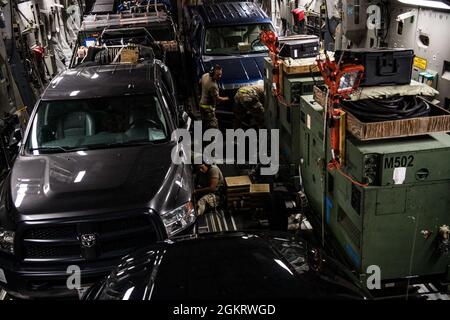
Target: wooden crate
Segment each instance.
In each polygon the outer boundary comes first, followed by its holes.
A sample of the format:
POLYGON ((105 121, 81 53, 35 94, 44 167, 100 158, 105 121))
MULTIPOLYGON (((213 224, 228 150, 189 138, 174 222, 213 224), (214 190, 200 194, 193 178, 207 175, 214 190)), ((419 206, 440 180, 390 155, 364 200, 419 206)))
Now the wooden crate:
POLYGON ((266 202, 270 194, 270 185, 268 184, 252 184, 250 187, 250 204, 252 208, 261 208, 265 207, 266 202))
POLYGON ((138 60, 139 56, 139 54, 137 50, 137 48, 123 48, 120 57, 120 62, 123 63, 127 63, 136 64, 138 60))
MULTIPOLYGON (((422 135, 430 133, 445 132, 450 132, 450 113, 444 109, 432 104, 427 101, 431 109, 430 116, 417 118, 366 123, 361 121, 354 115, 350 112, 346 111, 346 130, 360 140, 371 140, 412 136, 422 135)), ((313 99, 323 107, 326 105, 326 92, 324 87, 314 86, 313 99)))
POLYGON ((326 102, 327 100, 326 95, 326 90, 324 86, 314 86, 313 89, 313 98, 318 104, 324 108, 326 108, 326 102))
POLYGON ((250 194, 271 193, 270 192, 270 185, 268 184, 251 184, 250 187, 250 194))
POLYGON ((397 120, 365 123, 346 110, 346 123, 347 131, 360 140, 372 140, 390 138, 413 136, 422 135, 430 133, 443 132, 450 132, 450 112, 430 103, 431 110, 430 112, 430 116, 425 117, 397 120))
POLYGON ((232 177, 227 177, 225 178, 226 186, 229 188, 238 187, 242 187, 242 186, 250 188, 251 182, 249 176, 230 176, 232 177))
POLYGON ((235 201, 240 207, 240 202, 244 200, 244 203, 248 203, 249 198, 250 199, 249 195, 251 183, 249 176, 234 176, 230 177, 225 177, 225 181, 227 189, 227 203, 229 207, 234 207, 235 201))
POLYGON ((300 59, 294 60, 295 64, 288 65, 286 61, 283 61, 282 67, 282 71, 285 73, 289 75, 300 74, 307 74, 316 73, 320 72, 317 65, 315 58, 303 58, 305 59, 300 59))

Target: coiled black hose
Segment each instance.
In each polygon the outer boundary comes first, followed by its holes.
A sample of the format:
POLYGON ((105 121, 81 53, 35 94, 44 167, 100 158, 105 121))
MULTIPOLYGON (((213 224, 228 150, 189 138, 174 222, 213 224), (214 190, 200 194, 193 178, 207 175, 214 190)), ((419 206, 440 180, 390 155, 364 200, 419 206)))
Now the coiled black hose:
POLYGON ((429 115, 430 111, 430 106, 426 101, 415 96, 405 96, 403 97, 397 97, 386 99, 368 99, 356 101, 345 101, 342 103, 345 110, 353 114, 360 120, 364 122, 374 122, 394 120, 421 117, 429 115))

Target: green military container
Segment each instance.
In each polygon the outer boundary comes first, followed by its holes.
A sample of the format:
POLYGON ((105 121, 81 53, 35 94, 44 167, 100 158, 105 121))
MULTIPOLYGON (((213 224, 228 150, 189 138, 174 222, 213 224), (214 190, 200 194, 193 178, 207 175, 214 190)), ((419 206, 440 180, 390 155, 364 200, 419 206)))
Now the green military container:
POLYGON ((276 98, 272 93, 273 69, 273 67, 271 59, 266 57, 264 60, 264 83, 265 99, 264 103, 265 113, 265 119, 266 127, 270 129, 279 129, 279 108, 277 103, 276 98))
POLYGON ((300 78, 291 78, 285 77, 283 83, 284 88, 283 93, 284 101, 282 101, 280 108, 280 121, 287 131, 294 136, 298 136, 300 113, 300 99, 302 95, 311 95, 313 92, 314 81, 312 77, 300 78))
POLYGON ((264 79, 265 97, 265 118, 266 126, 271 129, 280 129, 280 160, 284 163, 299 165, 300 157, 300 97, 303 95, 310 95, 313 91, 314 84, 319 84, 324 82, 320 76, 315 78, 307 76, 282 74, 282 85, 283 99, 281 102, 272 94, 273 88, 273 66, 270 58, 265 58, 264 65, 264 71, 265 75, 264 79))
POLYGON ((300 128, 300 139, 302 142, 300 146, 300 165, 303 184, 311 206, 314 210, 314 214, 317 215, 316 219, 321 220, 322 205, 324 197, 324 175, 323 167, 325 160, 323 154, 324 154, 323 115, 323 109, 318 103, 314 101, 312 95, 308 95, 301 98, 301 103, 300 120, 299 124, 300 128))
MULTIPOLYGON (((323 135, 323 110, 317 103, 311 102, 313 96, 304 96, 302 100, 302 111, 306 115, 301 127, 301 135, 305 142, 301 147, 303 184, 314 212, 311 218, 322 223, 322 206, 324 206, 324 222, 341 251, 363 279, 369 267, 374 265, 380 267, 382 280, 390 281, 412 277, 431 276, 449 276, 450 257, 446 252, 446 246, 442 232, 450 222, 450 135, 441 133, 401 139, 389 139, 378 141, 361 141, 349 136, 346 140, 346 165, 341 169, 355 181, 369 185, 362 188, 335 170, 327 172, 325 183, 323 177, 323 135)), ((331 159, 328 153, 327 162, 331 159)))
POLYGON ((321 77, 314 78, 310 77, 302 77, 299 75, 289 75, 285 74, 283 77, 283 101, 279 102, 280 118, 279 116, 281 144, 281 152, 290 163, 298 165, 300 160, 300 147, 301 143, 300 128, 300 108, 301 110, 300 102, 302 95, 312 95, 315 82, 318 84, 323 82, 321 77))

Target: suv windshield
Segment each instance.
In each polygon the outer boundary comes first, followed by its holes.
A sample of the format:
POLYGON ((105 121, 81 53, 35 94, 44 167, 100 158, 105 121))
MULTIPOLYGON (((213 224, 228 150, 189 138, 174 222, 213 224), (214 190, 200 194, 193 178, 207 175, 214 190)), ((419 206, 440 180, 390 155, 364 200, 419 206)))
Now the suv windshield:
POLYGON ((261 30, 274 30, 269 22, 262 24, 255 24, 232 26, 225 26, 208 28, 206 31, 205 38, 204 53, 207 55, 224 55, 248 53, 258 53, 265 52, 268 50, 266 46, 260 42, 259 37, 261 30))
POLYGON ((144 143, 164 142, 169 139, 167 121, 158 98, 154 96, 142 95, 144 96, 132 96, 103 98, 80 100, 43 101, 39 105, 38 110, 33 120, 32 126, 27 141, 26 147, 29 152, 63 152, 72 150, 106 148, 116 146, 134 145, 144 143))

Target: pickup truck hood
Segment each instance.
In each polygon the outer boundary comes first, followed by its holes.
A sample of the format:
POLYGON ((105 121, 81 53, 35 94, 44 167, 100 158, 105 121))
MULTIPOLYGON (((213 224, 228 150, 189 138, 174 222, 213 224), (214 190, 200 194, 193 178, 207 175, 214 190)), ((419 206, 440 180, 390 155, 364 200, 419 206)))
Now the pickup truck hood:
POLYGON ((264 59, 265 55, 255 54, 255 56, 245 57, 234 56, 226 57, 222 57, 204 58, 203 63, 204 69, 206 73, 210 69, 212 65, 217 64, 221 65, 223 69, 223 74, 219 85, 221 89, 236 89, 242 85, 253 84, 259 80, 263 80, 264 70, 264 59))
POLYGON ((93 286, 84 298, 88 300, 118 299, 168 301, 221 301, 228 299, 235 301, 261 300, 270 301, 284 300, 297 301, 301 299, 365 299, 367 293, 358 283, 352 274, 341 265, 328 258, 325 254, 299 238, 293 239, 292 235, 287 233, 261 232, 239 232, 202 234, 195 238, 174 239, 141 249, 122 259, 121 263, 104 282, 93 286))
POLYGON ((139 146, 120 148, 90 150, 66 153, 19 156, 16 160, 10 176, 9 188, 11 204, 24 219, 37 219, 39 214, 42 218, 49 215, 65 217, 69 212, 83 214, 101 211, 115 211, 123 209, 152 208, 160 213, 172 206, 178 201, 177 194, 183 183, 173 183, 184 178, 182 165, 173 165, 171 159, 172 142, 167 144, 139 146), (164 198, 169 194, 175 196, 168 201, 153 202, 156 194, 164 198))

